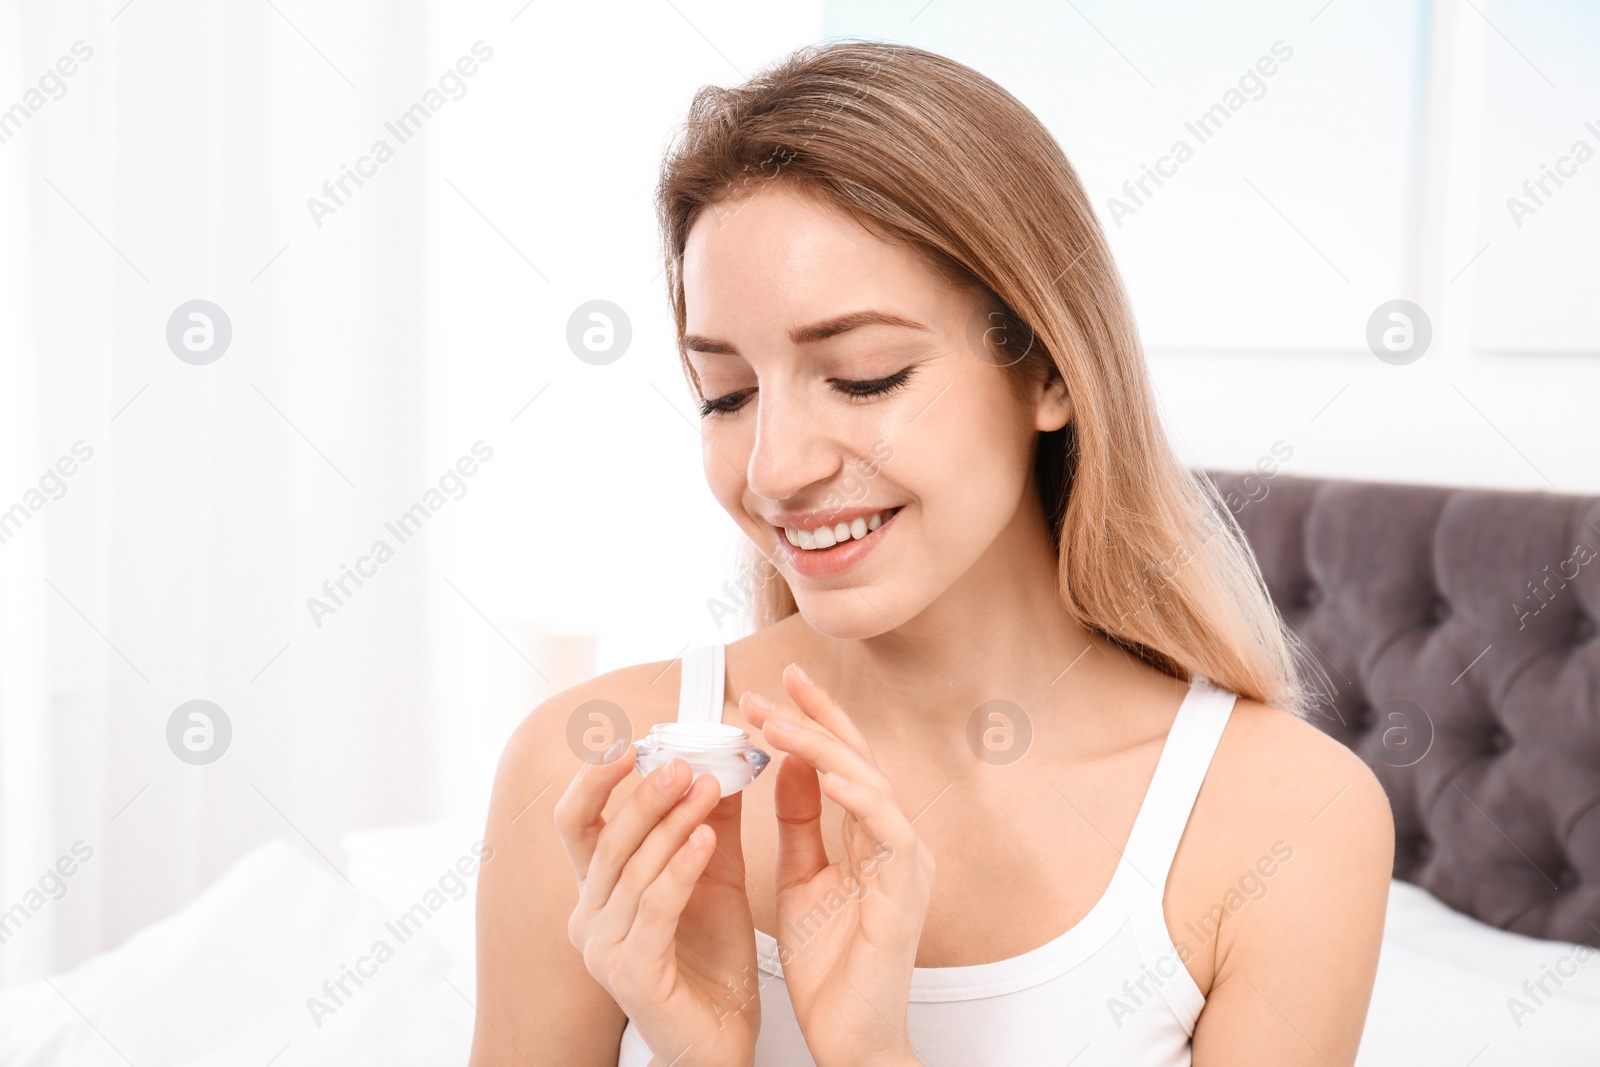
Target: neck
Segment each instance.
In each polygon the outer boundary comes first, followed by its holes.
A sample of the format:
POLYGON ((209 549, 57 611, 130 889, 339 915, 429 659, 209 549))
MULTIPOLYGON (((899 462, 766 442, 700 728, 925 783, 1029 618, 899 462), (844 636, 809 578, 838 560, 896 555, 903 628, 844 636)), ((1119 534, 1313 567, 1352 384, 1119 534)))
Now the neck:
POLYGON ((1102 638, 1094 636, 1068 614, 1059 591, 1057 550, 1036 497, 1032 495, 977 563, 914 618, 868 639, 839 639, 820 634, 795 617, 819 682, 846 708, 875 748, 880 742, 941 760, 941 753, 960 757, 972 712, 990 700, 1008 700, 1018 705, 1035 721, 1065 695, 1083 691, 1086 683, 1116 669, 1124 657, 1102 638))

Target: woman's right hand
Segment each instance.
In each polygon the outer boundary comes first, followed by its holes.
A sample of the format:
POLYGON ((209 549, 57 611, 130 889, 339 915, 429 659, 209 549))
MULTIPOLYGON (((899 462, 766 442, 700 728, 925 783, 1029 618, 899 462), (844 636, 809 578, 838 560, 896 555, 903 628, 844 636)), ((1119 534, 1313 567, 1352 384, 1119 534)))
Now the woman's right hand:
POLYGON ((741 831, 741 792, 720 799, 717 778, 704 773, 691 784, 688 764, 677 758, 640 782, 608 823, 602 816, 610 794, 634 767, 635 753, 624 740, 620 756, 581 767, 554 808, 554 821, 579 883, 579 902, 567 924, 572 944, 582 952, 586 968, 622 1008, 656 1056, 652 1063, 677 1067, 728 1067, 753 1063, 760 1013, 753 918, 746 893, 741 831))

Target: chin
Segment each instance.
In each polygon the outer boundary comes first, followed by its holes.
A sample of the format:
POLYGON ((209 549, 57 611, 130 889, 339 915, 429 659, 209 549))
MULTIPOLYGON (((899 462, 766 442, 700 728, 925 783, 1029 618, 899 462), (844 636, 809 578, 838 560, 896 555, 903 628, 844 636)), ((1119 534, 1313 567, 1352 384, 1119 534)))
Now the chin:
POLYGON ((790 580, 799 612, 811 628, 822 635, 839 640, 863 640, 889 634, 916 614, 905 612, 879 590, 866 589, 860 590, 846 586, 827 590, 798 590, 790 580))

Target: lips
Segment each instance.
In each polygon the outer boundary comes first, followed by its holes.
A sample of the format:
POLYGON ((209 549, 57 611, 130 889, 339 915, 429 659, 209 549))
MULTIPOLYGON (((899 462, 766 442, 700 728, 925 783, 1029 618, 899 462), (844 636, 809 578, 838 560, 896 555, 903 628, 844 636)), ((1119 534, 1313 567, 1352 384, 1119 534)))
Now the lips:
POLYGON ((834 509, 822 509, 804 512, 782 512, 766 516, 766 521, 777 527, 796 530, 815 531, 824 526, 831 527, 841 523, 850 524, 857 518, 867 519, 878 513, 892 511, 895 506, 880 506, 876 507, 858 507, 834 509))
POLYGON ((888 516, 879 526, 860 538, 853 537, 828 548, 806 550, 791 543, 783 529, 776 529, 777 550, 795 572, 807 578, 827 578, 842 574, 856 566, 881 543, 897 525, 897 520, 904 506, 888 509, 867 510, 862 508, 827 516, 837 522, 844 522, 847 515, 851 521, 883 511, 888 516))
POLYGON ((785 528, 784 533, 790 544, 807 551, 830 549, 854 539, 863 539, 891 517, 897 509, 888 508, 873 513, 867 517, 857 516, 849 521, 842 521, 813 528, 785 528))

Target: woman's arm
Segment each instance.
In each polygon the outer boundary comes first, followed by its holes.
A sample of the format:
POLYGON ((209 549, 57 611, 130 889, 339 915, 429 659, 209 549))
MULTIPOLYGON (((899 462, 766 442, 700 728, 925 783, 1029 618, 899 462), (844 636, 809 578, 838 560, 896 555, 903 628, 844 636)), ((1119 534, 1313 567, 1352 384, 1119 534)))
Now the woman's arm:
POLYGON ((552 820, 553 808, 580 765, 568 746, 566 731, 571 711, 604 690, 607 699, 618 700, 630 669, 573 688, 541 704, 515 731, 500 758, 484 841, 494 854, 481 868, 477 897, 477 1013, 470 1067, 525 1067, 529 1064, 561 1063, 581 1067, 615 1067, 626 1017, 604 988, 587 972, 583 957, 569 941, 568 922, 578 902, 578 886, 552 820))
POLYGON ((1269 709, 1267 714, 1242 723, 1247 733, 1235 749, 1262 772, 1247 782, 1241 774, 1226 791, 1242 832, 1234 836, 1233 859, 1260 854, 1266 842, 1282 842, 1292 849, 1292 861, 1276 867, 1263 896, 1228 917, 1218 935, 1215 977, 1193 1037, 1194 1067, 1228 1067, 1245 1063, 1345 1067, 1355 1061, 1373 987, 1392 872, 1394 834, 1391 810, 1382 785, 1357 755, 1311 726, 1269 709))

